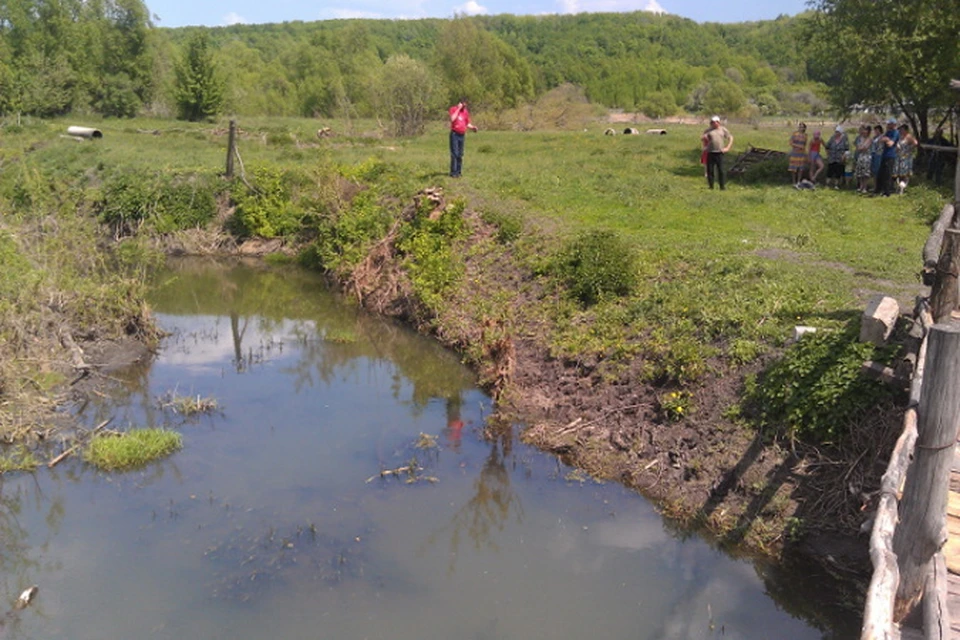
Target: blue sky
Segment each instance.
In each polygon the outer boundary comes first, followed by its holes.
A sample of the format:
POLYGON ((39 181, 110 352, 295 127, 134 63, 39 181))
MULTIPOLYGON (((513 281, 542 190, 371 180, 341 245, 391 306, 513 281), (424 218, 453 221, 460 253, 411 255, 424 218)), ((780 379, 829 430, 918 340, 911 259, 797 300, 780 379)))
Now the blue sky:
POLYGON ((348 18, 401 19, 434 18, 449 18, 455 15, 499 14, 508 13, 520 15, 577 13, 584 12, 625 12, 645 9, 665 12, 703 22, 736 22, 772 19, 782 14, 794 16, 807 8, 805 0, 769 0, 765 2, 754 0, 324 0, 318 3, 307 0, 192 0, 145 0, 159 27, 178 27, 192 25, 221 26, 239 23, 254 24, 300 20, 309 21, 348 18))

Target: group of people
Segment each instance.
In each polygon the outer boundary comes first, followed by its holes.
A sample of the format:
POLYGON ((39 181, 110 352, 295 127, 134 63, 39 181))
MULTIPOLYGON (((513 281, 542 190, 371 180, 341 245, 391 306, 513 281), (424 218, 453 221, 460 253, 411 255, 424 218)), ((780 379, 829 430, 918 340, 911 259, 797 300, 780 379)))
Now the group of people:
POLYGON ((816 185, 819 177, 825 171, 825 185, 838 189, 850 179, 855 182, 859 193, 889 196, 895 191, 902 193, 909 184, 919 143, 906 124, 899 124, 895 118, 888 118, 885 126, 864 124, 859 127, 857 136, 852 143, 841 125, 837 126, 829 139, 824 140, 817 129, 808 141, 806 124, 801 122, 791 136, 788 170, 792 175, 794 185, 799 187, 816 185))

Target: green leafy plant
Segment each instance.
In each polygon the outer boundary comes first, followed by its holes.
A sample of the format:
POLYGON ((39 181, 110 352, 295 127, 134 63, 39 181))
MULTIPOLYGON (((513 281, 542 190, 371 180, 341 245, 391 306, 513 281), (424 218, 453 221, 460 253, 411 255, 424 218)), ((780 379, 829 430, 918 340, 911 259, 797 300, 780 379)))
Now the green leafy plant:
POLYGON ((692 411, 693 395, 688 391, 680 390, 670 392, 661 396, 659 400, 661 411, 666 419, 671 422, 677 422, 689 416, 692 411))
POLYGON ((481 213, 481 218, 489 224, 494 225, 497 229, 496 237, 498 242, 505 244, 509 244, 520 238, 523 231, 523 222, 519 215, 500 211, 486 210, 481 213))
POLYGON ((238 184, 233 192, 236 208, 234 231, 242 237, 256 236, 266 238, 271 238, 293 234, 299 230, 305 214, 294 195, 295 187, 302 177, 293 172, 264 167, 255 171, 254 185, 238 184))
POLYGON ((852 321, 843 331, 809 333, 789 348, 781 359, 766 370, 761 377, 748 379, 744 403, 748 412, 766 432, 819 443, 835 442, 844 435, 847 426, 855 416, 866 411, 891 394, 890 390, 877 381, 866 378, 861 373, 861 364, 868 359, 882 360, 890 355, 879 351, 871 344, 858 342, 858 324, 852 321))
POLYGON ((463 275, 463 258, 455 249, 456 243, 463 238, 466 228, 463 219, 465 203, 462 199, 451 203, 438 215, 431 216, 427 210, 418 211, 411 223, 405 228, 398 244, 399 251, 405 256, 405 262, 415 291, 427 307, 435 310, 441 305, 443 296, 463 275))
POLYGON ((392 219, 389 211, 380 204, 377 192, 372 188, 358 193, 347 207, 325 218, 320 221, 315 242, 302 256, 303 263, 331 271, 345 273, 357 266, 366 256, 370 247, 385 236, 389 230, 392 219))
POLYGON ((598 230, 591 230, 577 236, 562 249, 557 259, 556 269, 564 279, 572 295, 586 306, 595 304, 605 297, 628 295, 636 286, 636 257, 630 245, 621 237, 612 231, 598 230))

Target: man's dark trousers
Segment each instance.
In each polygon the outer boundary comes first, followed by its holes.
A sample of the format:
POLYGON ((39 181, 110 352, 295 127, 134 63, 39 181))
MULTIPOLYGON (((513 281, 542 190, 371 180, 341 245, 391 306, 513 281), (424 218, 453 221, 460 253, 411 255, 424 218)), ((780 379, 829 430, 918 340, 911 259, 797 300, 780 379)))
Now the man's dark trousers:
POLYGON ((450 131, 450 151, 451 157, 450 172, 450 176, 455 177, 459 177, 461 173, 465 144, 465 134, 450 131))
POLYGON ((709 186, 712 190, 714 186, 714 167, 718 183, 721 190, 725 189, 725 178, 723 170, 723 162, 724 152, 709 152, 707 160, 707 177, 709 186))
POLYGON ((889 197, 892 193, 893 169, 895 158, 891 157, 882 157, 876 180, 876 184, 874 193, 878 195, 882 194, 889 197))

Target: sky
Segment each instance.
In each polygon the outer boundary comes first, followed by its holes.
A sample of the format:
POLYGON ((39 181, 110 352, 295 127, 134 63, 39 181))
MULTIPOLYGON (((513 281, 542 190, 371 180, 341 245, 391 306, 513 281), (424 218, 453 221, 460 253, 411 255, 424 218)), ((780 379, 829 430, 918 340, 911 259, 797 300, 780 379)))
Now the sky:
POLYGON ((773 19, 780 15, 795 15, 806 9, 806 0, 651 0, 322 0, 318 2, 307 0, 192 0, 145 0, 157 26, 176 27, 199 25, 214 27, 241 23, 253 24, 357 18, 388 19, 450 18, 456 15, 493 15, 507 13, 518 15, 561 14, 608 12, 628 12, 642 10, 668 13, 702 22, 740 22, 773 19))

